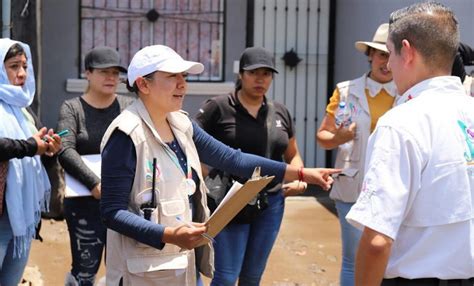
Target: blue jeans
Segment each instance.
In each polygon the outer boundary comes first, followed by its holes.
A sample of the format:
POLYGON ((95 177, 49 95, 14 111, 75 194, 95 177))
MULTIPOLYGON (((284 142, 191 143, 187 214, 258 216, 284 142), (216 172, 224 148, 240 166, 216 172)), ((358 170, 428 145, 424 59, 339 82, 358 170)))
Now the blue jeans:
POLYGON ((340 275, 340 286, 354 286, 354 277, 355 259, 358 246, 361 235, 361 231, 349 224, 345 218, 350 210, 354 203, 347 203, 340 201, 336 200, 335 203, 338 215, 341 228, 342 252, 342 263, 340 275))
POLYGON ((263 273, 269 256, 280 228, 284 210, 284 200, 281 190, 277 193, 268 195, 269 206, 250 224, 229 224, 216 236, 214 245, 215 251, 215 271, 211 286, 219 286, 234 285, 239 278, 239 285, 259 285, 263 273))
POLYGON ((28 250, 19 258, 13 258, 13 250, 14 246, 12 229, 11 228, 8 215, 6 209, 1 217, 0 215, 0 285, 5 286, 15 286, 19 284, 23 274, 26 264, 27 264, 29 252, 31 245, 28 246, 28 250))
POLYGON ((99 269, 106 240, 106 227, 101 221, 99 205, 100 201, 90 197, 80 197, 76 198, 64 198, 64 216, 67 222, 70 239, 70 243, 72 259, 72 266, 71 273, 80 285, 93 285, 98 269, 99 269))

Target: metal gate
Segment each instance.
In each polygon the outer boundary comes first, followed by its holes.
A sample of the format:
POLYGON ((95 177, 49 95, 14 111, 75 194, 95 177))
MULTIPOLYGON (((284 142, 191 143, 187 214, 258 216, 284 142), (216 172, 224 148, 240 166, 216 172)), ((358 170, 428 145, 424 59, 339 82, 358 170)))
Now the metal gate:
POLYGON ((223 68, 224 10, 225 4, 224 0, 80 0, 81 21, 81 63, 87 51, 94 47, 106 45, 114 48, 118 51, 125 66, 129 63, 133 55, 144 46, 156 44, 164 44, 174 49, 181 55, 187 59, 204 63, 205 70, 202 74, 195 76, 189 76, 191 81, 223 81, 223 68))
POLYGON ((273 84, 267 96, 286 105, 293 117, 299 149, 306 166, 325 166, 325 151, 317 146, 315 139, 315 133, 324 116, 327 99, 328 53, 330 0, 255 0, 254 13, 254 46, 261 46, 274 52, 276 63, 279 74, 275 76, 273 84))

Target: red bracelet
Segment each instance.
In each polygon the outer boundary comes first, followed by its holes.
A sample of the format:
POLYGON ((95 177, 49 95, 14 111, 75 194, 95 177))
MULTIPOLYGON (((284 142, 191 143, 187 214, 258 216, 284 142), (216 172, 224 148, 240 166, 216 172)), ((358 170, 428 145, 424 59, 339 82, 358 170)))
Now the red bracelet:
POLYGON ((304 182, 304 173, 303 171, 304 167, 300 167, 298 170, 298 180, 304 182))

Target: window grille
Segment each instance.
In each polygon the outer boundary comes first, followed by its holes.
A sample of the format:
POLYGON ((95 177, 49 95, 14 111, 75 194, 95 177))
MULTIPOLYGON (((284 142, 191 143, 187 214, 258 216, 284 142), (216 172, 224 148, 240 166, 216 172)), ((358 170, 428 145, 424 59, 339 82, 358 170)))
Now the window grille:
POLYGON ((114 48, 119 52, 123 66, 127 66, 134 54, 144 46, 159 44, 166 45, 172 48, 185 59, 200 62, 205 66, 205 71, 200 75, 187 77, 191 81, 220 81, 224 80, 223 69, 224 33, 224 0, 80 0, 81 24, 81 50, 81 73, 84 72, 84 56, 91 48, 99 46, 108 46, 114 48))

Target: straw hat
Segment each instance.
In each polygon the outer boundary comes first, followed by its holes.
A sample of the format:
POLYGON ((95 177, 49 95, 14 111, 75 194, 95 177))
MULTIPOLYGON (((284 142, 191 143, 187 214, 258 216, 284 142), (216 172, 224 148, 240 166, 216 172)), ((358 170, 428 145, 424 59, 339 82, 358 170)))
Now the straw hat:
POLYGON ((389 52, 386 46, 386 43, 388 36, 389 23, 382 23, 377 29, 373 37, 373 38, 372 42, 363 41, 359 41, 355 42, 355 48, 361 52, 365 53, 367 51, 368 47, 374 48, 385 52, 389 52))

